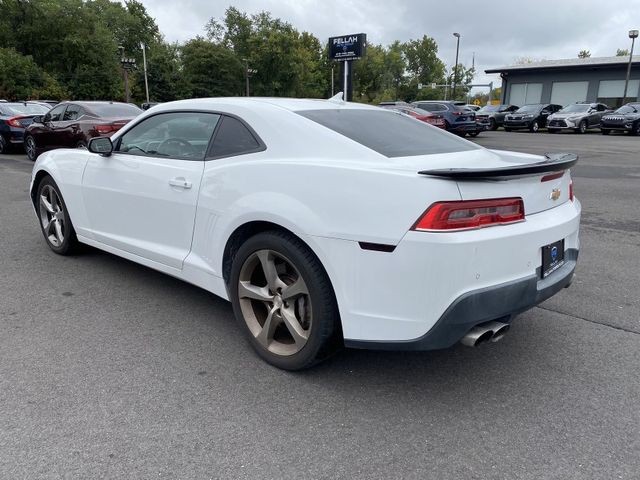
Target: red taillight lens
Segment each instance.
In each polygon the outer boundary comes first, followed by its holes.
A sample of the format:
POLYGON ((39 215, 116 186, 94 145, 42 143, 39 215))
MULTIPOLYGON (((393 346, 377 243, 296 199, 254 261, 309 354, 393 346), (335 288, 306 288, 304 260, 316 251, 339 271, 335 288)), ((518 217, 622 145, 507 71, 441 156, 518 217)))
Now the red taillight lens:
POLYGON ((569 184, 569 197, 570 201, 574 202, 574 196, 573 181, 571 180, 569 184))
POLYGON ((9 125, 15 128, 26 128, 18 121, 23 118, 25 118, 20 116, 16 116, 11 118, 10 118, 5 122, 9 125))
POLYGON ((525 220, 524 204, 522 198, 502 198, 498 199, 441 202, 433 203, 411 229, 419 231, 475 229, 495 225, 506 224, 525 220))
POLYGON ((553 174, 546 175, 541 178, 541 182, 545 182, 554 180, 560 178, 564 175, 565 171, 561 171, 553 174))
POLYGON ((118 130, 112 125, 96 125, 95 127, 96 131, 100 134, 104 134, 112 132, 118 130))

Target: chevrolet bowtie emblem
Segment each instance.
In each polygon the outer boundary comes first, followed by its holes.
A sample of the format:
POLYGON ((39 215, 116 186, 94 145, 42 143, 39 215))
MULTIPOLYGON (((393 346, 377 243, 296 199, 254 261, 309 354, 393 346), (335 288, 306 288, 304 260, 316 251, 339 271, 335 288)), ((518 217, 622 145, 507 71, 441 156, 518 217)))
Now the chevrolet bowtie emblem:
POLYGON ((553 189, 550 195, 551 200, 555 201, 559 199, 561 194, 561 190, 556 188, 557 189, 553 189))

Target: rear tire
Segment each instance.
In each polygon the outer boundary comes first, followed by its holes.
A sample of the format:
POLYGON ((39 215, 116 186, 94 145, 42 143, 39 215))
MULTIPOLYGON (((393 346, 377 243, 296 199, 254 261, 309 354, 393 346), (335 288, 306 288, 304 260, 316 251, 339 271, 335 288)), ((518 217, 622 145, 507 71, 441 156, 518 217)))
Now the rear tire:
POLYGON ((317 257, 301 240, 287 232, 274 230, 260 233, 246 240, 238 249, 233 259, 229 283, 229 291, 235 316, 257 354, 270 364, 285 370, 299 370, 311 367, 334 353, 343 344, 341 334, 338 308, 333 289, 327 274, 317 257))
POLYGON ((9 147, 7 143, 4 138, 0 134, 0 154, 8 153, 9 147))
POLYGON ((37 158, 37 149, 34 137, 28 134, 24 139, 24 146, 26 154, 29 159, 34 162, 37 158))
POLYGON ((478 136, 480 132, 470 132, 467 134, 471 137, 476 137, 478 136))
POLYGON ((58 187, 53 178, 47 175, 41 181, 37 189, 36 204, 36 208, 42 233, 48 246, 56 253, 62 255, 68 255, 77 251, 78 245, 76 234, 69 216, 67 207, 58 187))

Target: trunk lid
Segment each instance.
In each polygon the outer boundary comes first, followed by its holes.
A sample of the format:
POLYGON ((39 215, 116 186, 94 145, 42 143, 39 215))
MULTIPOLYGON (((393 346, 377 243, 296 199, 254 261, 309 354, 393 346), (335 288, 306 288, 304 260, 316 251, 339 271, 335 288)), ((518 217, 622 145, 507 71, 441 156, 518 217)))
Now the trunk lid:
POLYGON ((409 167, 408 163, 422 175, 448 179, 457 183, 462 200, 519 197, 523 199, 526 215, 538 213, 558 206, 569 200, 569 186, 571 179, 568 169, 576 162, 577 156, 569 154, 556 154, 545 157, 514 152, 479 149, 467 152, 417 157, 403 157, 404 166, 409 167))

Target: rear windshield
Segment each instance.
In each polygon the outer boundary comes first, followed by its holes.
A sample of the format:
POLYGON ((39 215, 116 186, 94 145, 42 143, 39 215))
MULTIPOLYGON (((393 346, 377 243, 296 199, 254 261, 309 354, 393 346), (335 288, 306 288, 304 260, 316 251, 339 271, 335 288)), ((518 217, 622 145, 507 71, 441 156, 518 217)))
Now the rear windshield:
POLYGON ((8 114, 12 114, 39 115, 45 114, 50 110, 46 106, 35 104, 13 103, 2 103, 0 107, 3 111, 7 111, 8 114))
POLYGON ((504 107, 505 106, 499 105, 501 106, 495 105, 487 105, 478 110, 478 113, 485 112, 496 112, 500 109, 504 107))
POLYGON ((134 117, 140 114, 142 110, 136 106, 125 104, 93 104, 87 105, 88 109, 96 114, 100 117, 134 117))
POLYGON ((396 157, 458 152, 479 149, 479 147, 458 137, 402 114, 381 110, 355 109, 325 109, 317 110, 298 111, 297 113, 362 145, 388 157, 396 157))

